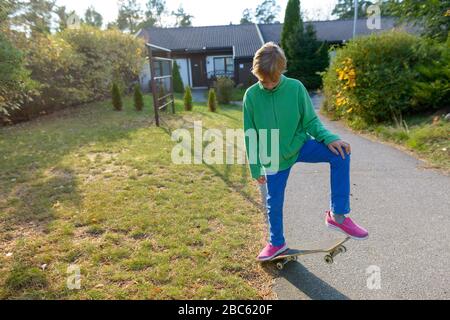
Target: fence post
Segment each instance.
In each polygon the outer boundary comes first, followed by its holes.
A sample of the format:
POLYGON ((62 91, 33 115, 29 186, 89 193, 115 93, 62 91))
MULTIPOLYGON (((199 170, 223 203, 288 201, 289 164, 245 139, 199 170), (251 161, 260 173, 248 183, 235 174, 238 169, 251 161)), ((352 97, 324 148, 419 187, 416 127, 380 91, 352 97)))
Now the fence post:
POLYGON ((149 65, 150 69, 151 79, 151 84, 153 100, 155 117, 155 123, 158 128, 160 126, 159 117, 159 100, 156 87, 155 74, 154 61, 151 46, 148 46, 149 65))
POLYGON ((176 61, 172 59, 172 57, 170 53, 169 53, 171 61, 170 62, 170 88, 171 96, 172 104, 171 102, 172 108, 172 113, 175 114, 175 105, 174 101, 175 101, 174 97, 173 84, 173 63, 176 63, 176 61))

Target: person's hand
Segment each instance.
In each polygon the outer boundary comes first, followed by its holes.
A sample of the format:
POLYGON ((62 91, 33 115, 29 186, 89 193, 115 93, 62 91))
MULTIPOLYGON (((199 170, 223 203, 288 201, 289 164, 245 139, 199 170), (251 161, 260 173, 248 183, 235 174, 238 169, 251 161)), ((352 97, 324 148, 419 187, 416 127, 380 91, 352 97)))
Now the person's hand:
POLYGON ((341 140, 337 140, 329 144, 328 147, 333 153, 337 155, 341 155, 341 156, 344 160, 345 158, 344 149, 346 153, 349 154, 351 153, 351 148, 350 144, 341 140))
POLYGON ((257 179, 256 179, 259 184, 262 185, 266 184, 267 181, 265 176, 261 176, 257 179))

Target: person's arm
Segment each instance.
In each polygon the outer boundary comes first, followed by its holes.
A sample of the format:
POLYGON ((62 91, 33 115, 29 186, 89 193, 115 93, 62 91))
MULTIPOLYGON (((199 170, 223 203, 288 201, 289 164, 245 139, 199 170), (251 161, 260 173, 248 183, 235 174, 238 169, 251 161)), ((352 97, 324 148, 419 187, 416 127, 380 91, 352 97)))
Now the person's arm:
POLYGON ((332 133, 325 128, 320 120, 316 114, 310 97, 308 92, 302 83, 300 85, 299 102, 300 114, 302 114, 301 120, 303 129, 312 136, 318 141, 322 142, 327 145, 333 142, 342 139, 337 135, 332 133))
POLYGON ((246 152, 252 178, 259 179, 262 175, 262 167, 260 162, 259 153, 259 141, 258 132, 254 123, 252 113, 250 102, 247 96, 245 94, 243 102, 243 118, 245 138, 246 152), (254 130, 254 133, 249 132, 247 135, 248 130, 254 130), (257 138, 252 140, 249 138, 253 136, 257 138))

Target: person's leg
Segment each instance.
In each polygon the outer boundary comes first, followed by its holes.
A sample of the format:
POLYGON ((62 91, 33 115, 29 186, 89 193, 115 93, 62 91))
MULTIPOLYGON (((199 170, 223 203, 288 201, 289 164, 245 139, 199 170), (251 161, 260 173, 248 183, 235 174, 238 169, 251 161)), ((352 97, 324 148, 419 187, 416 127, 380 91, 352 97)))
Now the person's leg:
POLYGON ((330 177, 331 191, 330 210, 326 214, 326 225, 331 229, 339 231, 356 240, 363 240, 368 238, 368 231, 357 224, 351 218, 345 217, 350 211, 350 155, 345 153, 345 159, 338 155, 334 154, 325 144, 314 140, 310 140, 305 143, 301 150, 297 161, 311 163, 326 162, 330 163, 331 173, 330 177))
POLYGON ((260 253, 258 257, 259 261, 267 261, 287 250, 286 242, 284 237, 283 224, 283 207, 285 190, 290 169, 288 169, 266 176, 267 182, 264 186, 263 194, 266 194, 266 200, 265 198, 269 231, 269 242, 266 246, 260 253))
POLYGON ((351 210, 350 205, 350 155, 345 153, 345 160, 339 155, 334 154, 325 144, 314 140, 310 140, 305 143, 300 152, 297 162, 318 163, 330 163, 330 180, 331 190, 330 209, 334 215, 344 215, 350 213, 351 210))
POLYGON ((284 245, 285 241, 283 227, 283 210, 285 190, 290 171, 290 168, 271 175, 267 175, 267 190, 266 207, 268 218, 269 231, 271 244, 276 247, 284 245))

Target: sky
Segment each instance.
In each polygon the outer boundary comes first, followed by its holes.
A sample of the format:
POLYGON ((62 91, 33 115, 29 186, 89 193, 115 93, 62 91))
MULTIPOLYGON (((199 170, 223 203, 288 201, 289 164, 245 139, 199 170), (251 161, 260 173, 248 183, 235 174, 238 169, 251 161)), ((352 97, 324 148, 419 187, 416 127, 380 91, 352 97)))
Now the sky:
MULTIPOLYGON (((263 0, 172 0, 166 0, 166 7, 171 11, 175 11, 181 4, 187 13, 194 16, 192 20, 194 26, 219 25, 223 25, 231 23, 239 25, 243 10, 247 8, 255 9, 263 0)), ((118 9, 117 0, 56 0, 57 5, 66 7, 68 11, 75 10, 79 16, 83 16, 87 8, 92 5, 104 18, 104 25, 116 19, 118 9)), ((306 11, 306 20, 324 20, 332 18, 331 13, 337 0, 301 0, 301 9, 306 11)), ((284 13, 288 0, 276 0, 281 9, 278 20, 283 23, 284 17, 284 13)), ((146 0, 138 0, 141 5, 144 11, 146 0)))

